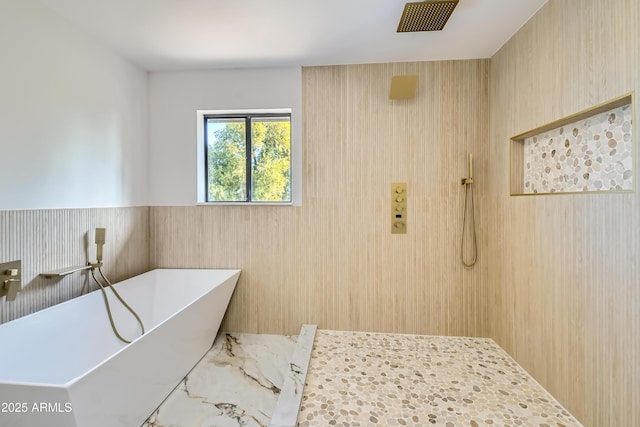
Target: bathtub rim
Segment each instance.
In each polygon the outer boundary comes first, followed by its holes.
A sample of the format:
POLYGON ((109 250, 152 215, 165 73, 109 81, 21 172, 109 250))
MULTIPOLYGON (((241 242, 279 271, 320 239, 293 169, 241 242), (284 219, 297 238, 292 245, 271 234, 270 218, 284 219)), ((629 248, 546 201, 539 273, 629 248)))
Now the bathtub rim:
MULTIPOLYGON (((136 337, 128 344, 123 345, 116 351, 93 366, 88 370, 64 383, 25 382, 8 380, 1 380, 0 384, 15 386, 40 387, 57 388, 66 390, 82 378, 88 375, 117 356, 131 345, 158 328, 194 304, 202 297, 210 292, 214 291, 218 286, 237 275, 238 279, 241 273, 241 269, 227 268, 157 268, 136 275, 112 284, 116 286, 133 279, 156 272, 169 271, 217 271, 230 273, 231 274, 212 288, 203 293, 200 297, 193 300, 179 309, 147 331, 142 335, 136 337)), ((62 307, 67 304, 73 303, 96 292, 100 292, 100 288, 93 291, 54 305, 0 325, 0 327, 19 320, 35 316, 42 313, 62 307)))

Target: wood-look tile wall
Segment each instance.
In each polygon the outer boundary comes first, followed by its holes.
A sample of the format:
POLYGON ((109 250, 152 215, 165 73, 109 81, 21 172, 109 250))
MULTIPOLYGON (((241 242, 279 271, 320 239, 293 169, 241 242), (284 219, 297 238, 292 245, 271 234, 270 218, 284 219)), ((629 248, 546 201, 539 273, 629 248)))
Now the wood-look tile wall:
POLYGON ((486 321, 483 312, 487 273, 485 179, 488 127, 488 60, 315 67, 303 69, 303 205, 299 207, 237 206, 151 207, 152 261, 153 267, 238 267, 243 271, 223 327, 228 330, 269 333, 296 333, 302 323, 317 323, 321 328, 451 335, 485 335, 486 321), (474 153, 476 217, 480 256, 473 270, 465 270, 459 261, 464 195, 459 179, 467 175, 468 152, 474 153), (408 234, 390 234, 390 183, 406 182, 408 186, 408 234), (419 74, 416 99, 392 102, 388 98, 392 75, 419 74))
MULTIPOLYGON (((551 0, 492 58, 490 84, 490 150, 487 168, 489 218, 488 222, 489 334, 587 426, 640 426, 640 205, 638 193, 509 197, 509 138, 513 136, 630 92, 640 93, 640 3, 636 0, 551 0)), ((636 104, 634 121, 637 127, 639 110, 636 104)), ((637 166, 638 141, 634 135, 637 166)))
POLYGON ((95 227, 106 227, 106 242, 104 248, 104 273, 113 281, 119 281, 149 270, 149 207, 131 208, 77 209, 0 211, 0 262, 22 260, 22 290, 13 301, 6 301, 5 297, 0 298, 0 324, 78 296, 96 287, 87 272, 80 272, 58 279, 48 279, 38 276, 42 273, 74 265, 82 265, 95 260, 96 253, 94 235, 95 227))

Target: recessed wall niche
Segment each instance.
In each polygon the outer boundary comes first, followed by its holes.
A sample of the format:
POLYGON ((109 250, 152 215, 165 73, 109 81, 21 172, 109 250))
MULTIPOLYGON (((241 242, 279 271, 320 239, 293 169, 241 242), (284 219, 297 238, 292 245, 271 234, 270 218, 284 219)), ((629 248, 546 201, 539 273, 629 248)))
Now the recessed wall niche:
POLYGON ((510 160, 511 170, 511 195, 559 194, 593 192, 631 192, 635 189, 634 164, 633 94, 629 94, 511 138, 510 160))

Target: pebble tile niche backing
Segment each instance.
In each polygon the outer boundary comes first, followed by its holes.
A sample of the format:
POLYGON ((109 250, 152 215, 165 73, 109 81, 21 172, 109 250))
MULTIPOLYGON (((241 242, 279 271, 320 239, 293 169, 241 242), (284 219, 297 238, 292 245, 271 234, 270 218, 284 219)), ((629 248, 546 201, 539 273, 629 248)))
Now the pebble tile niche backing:
POLYGON ((587 118, 552 129, 524 139, 524 194, 633 190, 632 107, 628 104, 592 116, 587 118))

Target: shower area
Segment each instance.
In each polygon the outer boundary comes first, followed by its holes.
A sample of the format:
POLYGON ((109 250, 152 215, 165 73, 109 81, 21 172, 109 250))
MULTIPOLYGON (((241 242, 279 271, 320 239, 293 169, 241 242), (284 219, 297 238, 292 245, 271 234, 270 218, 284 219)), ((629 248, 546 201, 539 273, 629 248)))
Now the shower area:
MULTIPOLYGON (((151 207, 150 226, 155 243, 151 262, 159 267, 175 265, 197 267, 211 264, 236 266, 250 273, 242 277, 223 326, 225 330, 295 334, 302 320, 333 330, 359 330, 458 336, 488 336, 484 306, 487 295, 486 232, 487 227, 485 163, 490 153, 488 145, 488 60, 428 62, 310 67, 302 69, 304 165, 302 206, 291 207, 256 207, 216 206, 214 210, 200 207, 151 207), (391 183, 406 183, 406 229, 404 234, 392 234, 391 183), (414 99, 389 100, 390 77, 398 75, 416 75, 417 81, 414 99), (473 184, 460 185, 462 177, 473 180, 473 184), (473 154, 471 174, 469 170, 469 153, 473 154)), ((158 111, 151 117, 170 117, 170 97, 160 96, 179 87, 189 88, 188 76, 166 80, 151 81, 159 86, 151 101, 158 111)), ((159 133, 164 133, 166 120, 157 123, 159 133)), ((211 72, 209 83, 215 85, 216 73, 211 72)), ((185 103, 184 108, 198 107, 196 102, 185 103)))
MULTIPOLYGON (((185 263, 206 265, 208 257, 245 269, 225 319, 224 331, 233 331, 220 337, 206 358, 148 421, 149 426, 177 424, 180 419, 217 420, 227 416, 249 421, 254 416, 267 426, 310 426, 361 422, 373 425, 429 425, 432 419, 441 425, 514 419, 536 421, 556 404, 493 342, 486 337, 484 306, 486 295, 485 191, 484 166, 487 156, 486 61, 468 61, 321 67, 303 69, 304 139, 306 161, 303 205, 293 211, 226 207, 204 210, 194 208, 152 207, 151 226, 162 245, 155 255, 156 264, 185 263), (283 391, 290 373, 288 361, 297 351, 303 318, 318 326, 314 339, 307 343, 308 364, 294 364, 307 374, 293 407, 294 421, 276 423, 261 413, 280 417, 283 412, 272 390, 283 391), (389 100, 389 80, 392 75, 417 75, 415 97, 403 100, 389 100), (245 388, 250 402, 240 400, 241 391, 205 387, 220 374, 208 369, 215 366, 234 371, 232 384, 245 388), (474 382, 475 371, 460 365, 479 352, 484 355, 473 363, 501 362, 489 381, 474 382), (512 393, 508 411, 498 409, 505 400, 499 390, 512 393), (550 407, 538 407, 527 400, 542 396, 550 407), (224 247, 198 236, 219 235, 224 247), (267 352, 278 356, 271 363, 259 358, 267 352), (196 405, 190 395, 204 396, 205 405, 196 405), (428 383, 447 388, 447 395, 428 387, 428 383), (522 383, 521 389, 506 389, 511 380, 522 383), (398 234, 394 222, 400 219, 405 225, 398 234), (270 402, 267 407, 251 406, 251 402, 270 402), (510 373, 498 382, 499 370, 510 373), (237 231, 248 226, 251 234, 237 231), (264 401, 254 397, 264 392, 264 401), (240 354, 239 361, 229 355, 240 354)), ((567 414, 558 414, 568 427, 580 425, 567 414)))

